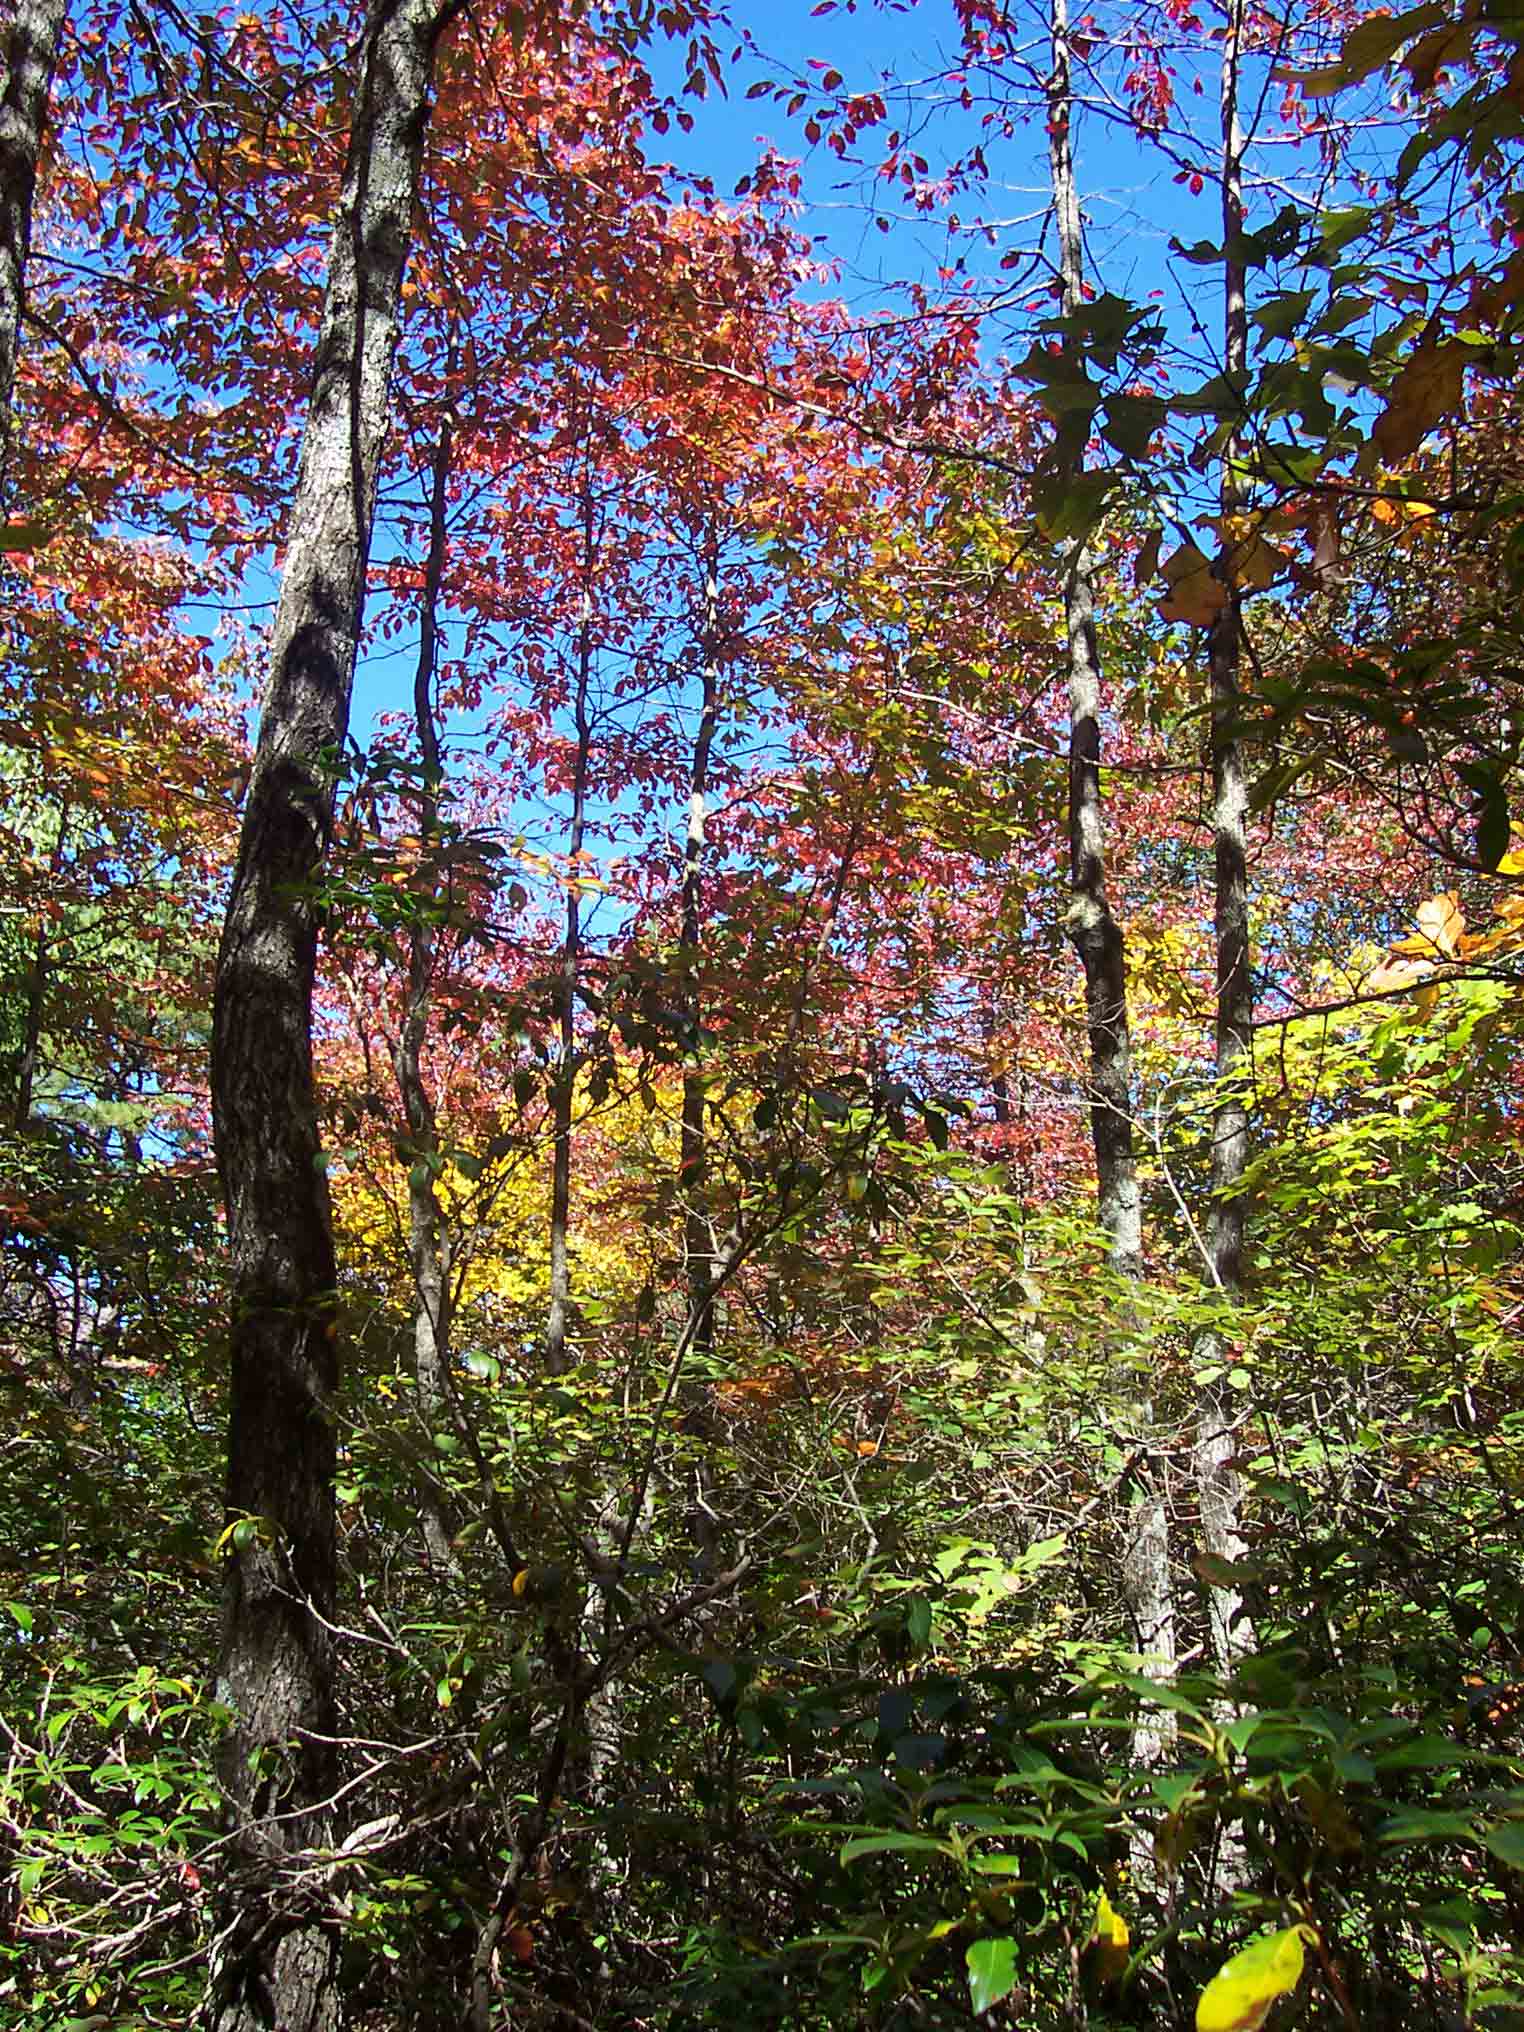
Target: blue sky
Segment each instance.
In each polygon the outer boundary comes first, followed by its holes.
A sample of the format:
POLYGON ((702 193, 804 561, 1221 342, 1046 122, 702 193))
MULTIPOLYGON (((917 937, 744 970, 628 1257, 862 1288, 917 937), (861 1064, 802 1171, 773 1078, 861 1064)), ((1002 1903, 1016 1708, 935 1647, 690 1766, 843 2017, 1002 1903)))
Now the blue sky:
MULTIPOLYGON (((862 302, 908 278, 932 279, 938 267, 973 249, 968 227, 977 216, 1007 222, 1002 243, 1029 243, 1039 230, 1049 187, 1045 129, 1035 116, 1012 138, 987 138, 979 115, 957 108, 955 88, 939 82, 959 61, 958 23, 948 0, 926 0, 899 10, 864 0, 850 16, 843 8, 818 18, 804 0, 741 0, 735 32, 716 36, 725 51, 750 44, 727 74, 731 97, 689 104, 696 130, 685 138, 674 129, 665 142, 678 168, 710 176, 722 197, 753 167, 763 141, 800 160, 807 207, 802 223, 843 266, 843 293, 862 302), (885 206, 892 228, 886 235, 872 226, 867 199, 873 194, 868 168, 882 149, 886 127, 868 130, 859 145, 860 164, 843 166, 823 143, 811 147, 802 130, 809 107, 792 119, 772 98, 746 99, 753 80, 810 73, 812 60, 841 72, 845 90, 880 90, 891 108, 888 126, 905 127, 907 111, 920 127, 920 147, 935 173, 946 156, 988 139, 989 188, 954 203, 964 231, 950 235, 944 214, 917 217, 903 207, 885 206)), ((1134 136, 1101 119, 1082 119, 1076 158, 1097 262, 1105 264, 1107 286, 1129 294, 1164 285, 1169 238, 1207 235, 1215 221, 1215 195, 1209 188, 1196 199, 1173 181, 1173 166, 1134 136)), ((681 51, 659 43, 651 54, 658 82, 675 91, 682 83, 681 51)), ((1028 10, 1034 55, 1046 65, 1046 39, 1035 8, 1028 10)), ((1189 104, 1193 79, 1181 75, 1182 105, 1189 104)), ((1196 109, 1210 118, 1215 109, 1209 101, 1196 109)))
MULTIPOLYGON (((799 162, 805 206, 797 223, 840 268, 837 292, 866 317, 898 305, 907 280, 938 287, 938 272, 962 258, 980 284, 999 285, 1001 253, 1032 248, 1043 233, 1048 201, 1047 135, 1038 102, 1012 136, 986 135, 979 104, 969 113, 957 105, 958 24, 949 0, 931 0, 901 9, 861 0, 857 10, 815 15, 812 0, 738 0, 734 28, 715 37, 724 55, 741 52, 725 69, 727 93, 680 101, 693 118, 693 131, 648 136, 650 153, 670 159, 679 175, 708 177, 724 199, 768 145, 799 162), (889 120, 861 136, 855 161, 842 162, 822 143, 811 144, 804 131, 809 105, 792 118, 773 97, 746 97, 753 82, 818 75, 827 66, 841 73, 846 91, 881 91, 889 106, 889 120), (947 159, 986 141, 989 183, 927 214, 899 201, 872 173, 890 128, 913 124, 933 179, 947 159), (972 227, 985 218, 998 225, 993 249, 972 227), (889 231, 877 230, 875 208, 889 220, 889 231)), ((1169 241, 1217 237, 1218 203, 1211 181, 1194 197, 1176 179, 1176 163, 1114 121, 1082 115, 1076 130, 1075 151, 1095 283, 1139 301, 1156 292, 1172 332, 1186 343, 1199 316, 1203 351, 1213 344, 1221 313, 1214 298, 1197 311, 1204 271, 1169 261, 1169 241)), ((414 645, 405 637, 377 647, 357 674, 353 727, 361 743, 373 732, 377 713, 408 705, 414 645)), ((1043 301, 989 321, 986 353, 1025 352, 1033 319, 1053 309, 1043 301)), ((1215 81, 1204 78, 1200 97, 1182 65, 1180 108, 1210 136, 1216 120, 1215 81)), ((648 53, 659 87, 678 93, 685 69, 684 44, 657 39, 648 53)), ((1045 14, 1026 8, 1035 74, 1047 69, 1045 14)))

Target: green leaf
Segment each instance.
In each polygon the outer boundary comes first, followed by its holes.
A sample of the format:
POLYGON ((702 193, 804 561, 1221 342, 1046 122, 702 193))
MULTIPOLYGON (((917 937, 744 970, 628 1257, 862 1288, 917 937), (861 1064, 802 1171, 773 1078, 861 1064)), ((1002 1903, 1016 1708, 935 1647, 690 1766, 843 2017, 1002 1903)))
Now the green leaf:
POLYGON ((1430 1769, 1453 1767, 1465 1762, 1469 1753, 1446 1738, 1430 1734, 1420 1736, 1378 1754, 1375 1760, 1381 1770, 1430 1769))
POLYGON ((1171 408, 1179 415, 1207 415, 1224 420, 1240 420, 1245 413, 1248 377, 1223 373, 1215 376, 1199 387, 1173 398, 1171 408))
POLYGON ((1514 1870, 1524 1871, 1524 1821, 1508 1821, 1483 1832, 1482 1841, 1489 1852, 1514 1870))
POLYGON ((1139 459, 1146 456, 1153 437, 1165 419, 1168 405, 1160 399, 1123 392, 1109 396, 1106 405, 1106 419, 1102 427, 1103 438, 1126 456, 1139 459))
POLYGON ((931 1837, 904 1832, 890 1832, 857 1838, 844 1844, 839 1859, 845 1865, 865 1855, 883 1853, 912 1853, 950 1856, 952 1852, 950 1845, 931 1837))
POLYGON ((28 1606, 16 1601, 6 1601, 5 1608, 22 1632, 30 1633, 33 1627, 33 1612, 28 1606))
POLYGON ((1395 16, 1377 15, 1360 20, 1346 36, 1336 64, 1316 71, 1285 74, 1300 84, 1304 98, 1313 99, 1332 96, 1387 65, 1404 43, 1445 19, 1444 7, 1431 3, 1395 16))
POLYGON ((1352 240, 1368 229, 1375 214, 1369 207, 1349 207, 1325 212, 1319 215, 1317 223, 1320 245, 1317 258, 1320 265, 1325 265, 1352 240))
POLYGON ((1123 339, 1139 320, 1147 318, 1148 312, 1109 291, 1068 314, 1044 320, 1041 329, 1062 335, 1082 347, 1114 356, 1123 339))
POLYGON ((1016 1983, 1015 1941, 1009 1937, 986 1938, 971 1944, 966 1953, 971 2006, 976 2016, 987 2011, 1010 1994, 1016 1983))
POLYGON ((1043 535, 1052 542, 1087 535, 1099 519, 1113 486, 1112 476, 1099 470, 1076 475, 1044 476, 1034 484, 1032 496, 1033 511, 1043 535))
POLYGON ((1390 1817, 1377 1829, 1377 1840, 1384 1843, 1406 1843, 1439 1840, 1471 1840, 1477 1837, 1476 1823, 1470 1815, 1413 1807, 1408 1807, 1390 1817))
POLYGON ((1315 290, 1283 292, 1272 298, 1252 315, 1252 321, 1269 338, 1288 338, 1302 323, 1315 298, 1315 290))

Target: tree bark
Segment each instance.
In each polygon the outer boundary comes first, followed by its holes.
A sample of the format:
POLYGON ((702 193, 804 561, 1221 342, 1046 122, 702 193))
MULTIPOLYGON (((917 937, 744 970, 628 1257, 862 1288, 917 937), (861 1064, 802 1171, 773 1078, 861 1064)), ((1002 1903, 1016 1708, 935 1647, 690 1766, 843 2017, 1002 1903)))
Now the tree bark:
POLYGON ((330 839, 335 791, 330 765, 346 737, 404 272, 419 186, 434 50, 445 17, 437 0, 377 0, 365 22, 350 139, 331 247, 323 310, 258 740, 216 978, 212 1058, 213 1121, 228 1222, 232 1307, 227 1503, 231 1531, 219 1695, 234 1715, 221 1762, 231 1840, 210 1977, 209 2021, 215 2032, 325 2032, 337 2022, 335 1941, 321 1857, 332 1838, 335 1595, 334 1434, 329 1404, 338 1380, 336 1267, 311 1064, 311 1016, 319 917, 315 886, 330 839))
MULTIPOLYGON (((31 1121, 46 1015, 51 952, 46 913, 40 913, 27 980, 22 1016, 22 1032, 17 1058, 12 1120, 15 1129, 25 1132, 31 1121)), ((57 837, 49 857, 49 879, 56 888, 64 865, 71 810, 67 799, 60 802, 57 837)))
POLYGON ((66 8, 64 0, 14 0, 5 47, 5 71, 0 86, 0 513, 8 506, 11 490, 14 425, 13 404, 37 173, 52 77, 66 8))
MULTIPOLYGON (((450 1250, 431 1163, 438 1153, 437 1120, 421 1057, 427 1033, 436 938, 432 922, 426 915, 415 918, 410 928, 406 1003, 392 1054, 395 1078, 408 1129, 409 1261, 414 1290, 414 1380, 419 1414, 432 1433, 453 1423, 453 1400, 449 1375, 452 1301, 450 1250)), ((447 495, 453 444, 452 417, 445 411, 430 468, 430 532, 420 619, 419 653, 414 678, 414 714, 423 774, 419 820, 420 856, 425 865, 438 834, 443 770, 433 699, 438 653, 438 611, 448 550, 447 495)), ((456 1566, 448 1518, 434 1491, 423 1489, 423 1539, 431 1561, 438 1571, 456 1566)))
MULTIPOLYGON (((1068 789, 1070 901, 1064 925, 1084 972, 1089 1056, 1088 1101, 1097 1179, 1097 1208, 1111 1269, 1122 1278, 1139 1281, 1143 1274, 1141 1207, 1134 1146, 1131 1059, 1124 935, 1110 905, 1105 872, 1105 828, 1100 774, 1102 674, 1096 628, 1092 560, 1083 542, 1069 542, 1063 556, 1070 714, 1068 789)), ((1166 1680, 1173 1676, 1176 1647, 1167 1511, 1154 1471, 1142 1461, 1132 1483, 1137 1492, 1129 1508, 1122 1576, 1127 1607, 1151 1675, 1166 1680)), ((1048 132, 1064 315, 1073 316, 1083 304, 1083 246, 1070 131, 1072 103, 1067 0, 1053 0, 1048 132)), ((1174 1734, 1163 1712, 1140 1727, 1134 1750, 1144 1766, 1157 1762, 1174 1734)), ((1149 1439, 1155 1412, 1146 1385, 1133 1406, 1139 1437, 1149 1439)), ((1083 438, 1067 454, 1074 477, 1084 468, 1083 438)))
POLYGON ((591 751, 591 723, 587 706, 594 648, 593 582, 597 548, 591 469, 585 476, 581 504, 582 537, 580 608, 573 695, 574 745, 571 818, 568 837, 569 870, 558 1004, 560 1062, 552 1096, 553 1162, 550 1225, 550 1292, 546 1339, 546 1367, 552 1375, 566 1370, 571 1305, 569 1251, 571 1168, 576 1080, 575 1015, 581 961, 580 860, 586 837, 586 813, 591 751))
MULTIPOLYGON (((1248 780, 1239 732, 1242 704, 1239 684, 1242 614, 1232 570, 1232 519, 1242 507, 1236 434, 1225 447, 1221 471, 1222 542, 1216 569, 1227 597, 1208 637, 1214 856, 1214 927, 1216 951, 1215 1069, 1218 1083, 1211 1142, 1212 1197, 1206 1227, 1208 1282, 1228 1302, 1242 1292, 1246 1206, 1242 1183, 1248 1160, 1248 1118, 1242 1083, 1253 1045, 1253 999, 1248 916, 1247 834, 1248 780)), ((1247 372, 1246 273, 1233 251, 1243 236, 1242 145, 1237 98, 1243 18, 1242 0, 1233 0, 1223 49, 1221 79, 1221 212, 1224 247, 1225 369, 1230 379, 1247 372)), ((1216 1559, 1237 1562, 1245 1550, 1238 1528, 1243 1488, 1234 1466, 1233 1407, 1223 1382, 1205 1386, 1197 1410, 1194 1461, 1203 1549, 1216 1559)), ((1207 1582, 1209 1640, 1219 1671, 1229 1672, 1246 1648, 1238 1590, 1207 1582)), ((1198 1364, 1224 1367, 1220 1336, 1208 1333, 1197 1345, 1198 1364)))
POLYGON ((690 769, 689 801, 681 905, 680 961, 684 986, 684 1012, 692 1028, 689 1062, 684 1072, 680 1148, 680 1185, 684 1209, 686 1270, 689 1307, 695 1319, 694 1347, 701 1355, 712 1350, 714 1338, 714 1235, 705 1200, 707 1161, 705 1110, 707 1087, 698 1043, 703 1011, 702 985, 703 889, 709 767, 718 715, 718 546, 711 531, 705 542, 701 655, 701 704, 690 769))

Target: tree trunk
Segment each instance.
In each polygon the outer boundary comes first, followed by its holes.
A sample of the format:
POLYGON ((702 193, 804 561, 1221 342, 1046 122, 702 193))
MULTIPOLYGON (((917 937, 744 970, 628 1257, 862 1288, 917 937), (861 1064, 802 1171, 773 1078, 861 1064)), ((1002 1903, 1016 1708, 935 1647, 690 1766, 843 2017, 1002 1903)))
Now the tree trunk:
POLYGON ((575 741, 572 790, 573 803, 568 839, 569 872, 558 1001, 560 1059, 552 1096, 553 1158, 550 1228, 550 1296, 546 1338, 546 1367, 552 1375, 566 1370, 570 1307, 569 1230, 572 1144, 576 1081, 575 1016, 581 956, 580 911, 580 857, 584 847, 591 741, 588 696, 594 647, 592 591, 597 549, 591 470, 587 471, 582 494, 582 579, 573 702, 575 741))
POLYGON ((10 503, 14 430, 13 404, 37 172, 50 88, 65 11, 65 0, 15 0, 5 47, 5 71, 0 86, 0 512, 10 503))
MULTIPOLYGON (((1242 710, 1240 690, 1241 601, 1232 579, 1232 519, 1242 506, 1236 435, 1224 448, 1220 494, 1223 536, 1217 568, 1227 598, 1208 639, 1213 810, 1216 968, 1215 1070, 1219 1086, 1214 1109, 1211 1154, 1212 1196, 1206 1232, 1209 1283, 1228 1302, 1241 1295, 1246 1212, 1242 1183, 1248 1160, 1248 1119, 1242 1084, 1252 1048, 1253 1001, 1248 922, 1247 837, 1248 783, 1239 729, 1242 710)), ((1246 279, 1244 265, 1232 252, 1243 236, 1242 138, 1237 105, 1243 0, 1233 0, 1223 52, 1221 76, 1221 183, 1225 308, 1225 368, 1230 379, 1247 371, 1246 279)), ((1197 1410, 1194 1461, 1203 1549, 1217 1560, 1238 1561, 1245 1550, 1238 1531, 1242 1485, 1234 1467, 1233 1408, 1220 1380, 1204 1388, 1197 1410)), ((1219 1670, 1227 1673, 1244 1653, 1241 1599, 1235 1588, 1207 1583, 1210 1644, 1219 1670)), ((1208 1333, 1197 1345, 1198 1366, 1225 1366, 1219 1336, 1208 1333)))
MULTIPOLYGON (((1105 835, 1100 773, 1102 676, 1096 630, 1092 562, 1084 543, 1070 542, 1063 558, 1070 705, 1069 796, 1070 898, 1064 926, 1084 969, 1089 1057, 1088 1100, 1096 1169, 1098 1217, 1113 1272, 1136 1281, 1143 1275, 1141 1211, 1135 1156, 1124 936, 1111 910, 1105 877, 1105 835)), ((1166 1680, 1174 1675, 1175 1635, 1167 1514, 1155 1471, 1144 1461, 1134 1477, 1122 1573, 1126 1604, 1151 1675, 1166 1680)), ((1048 132, 1064 315, 1074 316, 1083 304, 1083 248, 1070 133, 1072 106, 1067 0, 1053 0, 1048 132)), ((1174 1734, 1166 1712, 1140 1728, 1134 1751, 1145 1766, 1157 1762, 1174 1734)), ((1153 1424, 1153 1401, 1145 1385, 1132 1407, 1139 1436, 1147 1441, 1153 1424)), ((1084 466, 1082 436, 1066 452, 1075 478, 1084 466)))
POLYGON ((216 979, 212 1059, 213 1120, 228 1221, 232 1308, 228 1466, 229 1564, 219 1694, 234 1715, 222 1761, 230 1837, 208 2012, 214 2032, 324 2032, 337 2022, 335 1938, 320 1854, 332 1841, 334 1666, 331 1627, 335 1604, 334 1432, 328 1403, 338 1382, 336 1266, 310 1055, 319 907, 314 888, 330 838, 335 790, 326 766, 346 737, 404 268, 418 191, 440 0, 378 0, 365 22, 351 134, 333 237, 311 395, 270 650, 270 671, 216 979))
POLYGON ((680 1157, 680 1185, 684 1209, 686 1270, 689 1307, 695 1319, 694 1348, 702 1355, 712 1350, 714 1337, 712 1286, 714 1274, 714 1233, 706 1205, 707 1153, 705 1121, 706 1083, 698 1037, 703 1013, 701 976, 703 921, 703 883, 709 765, 718 720, 718 548, 712 532, 705 543, 701 656, 702 676, 701 705, 690 770, 690 790, 681 903, 681 961, 685 1013, 691 1025, 690 1055, 683 1082, 680 1157))
MULTIPOLYGON (((28 972, 22 1016, 22 1033, 18 1051, 12 1112, 13 1127, 25 1132, 31 1120, 46 1014, 50 957, 49 918, 40 912, 30 968, 28 972)), ((60 803, 57 837, 49 858, 50 883, 56 888, 63 868, 71 811, 66 799, 60 803)))
MULTIPOLYGON (((435 945, 432 921, 421 916, 410 927, 407 997, 393 1052, 394 1074, 408 1129, 409 1264, 414 1288, 414 1380, 419 1414, 432 1433, 453 1424, 453 1399, 449 1377, 452 1294, 449 1240, 439 1204, 431 1161, 438 1153, 437 1118, 423 1073, 422 1054, 427 1031, 435 945)), ((426 863, 438 833, 443 769, 434 711, 433 691, 438 657, 438 610, 447 556, 447 493, 452 451, 452 418, 447 410, 441 422, 430 471, 430 533, 420 620, 419 654, 414 677, 414 714, 423 774, 419 824, 420 858, 426 863)), ((432 1487, 422 1493, 424 1543, 435 1569, 450 1571, 456 1564, 448 1518, 432 1487)))

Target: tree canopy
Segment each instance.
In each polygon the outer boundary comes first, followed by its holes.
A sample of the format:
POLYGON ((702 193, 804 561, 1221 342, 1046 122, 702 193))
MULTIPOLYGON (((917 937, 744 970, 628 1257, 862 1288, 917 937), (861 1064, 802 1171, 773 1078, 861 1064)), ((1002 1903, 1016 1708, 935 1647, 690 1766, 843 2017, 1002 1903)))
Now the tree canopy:
POLYGON ((1069 0, 551 7, 478 0, 254 0, 238 13, 154 0, 11 0, 0 26, 0 1375, 7 1416, 0 1538, 0 2027, 12 2032, 1015 2027, 1493 2031, 1524 2024, 1524 649, 1523 645, 1524 19, 1497 0, 1364 13, 1344 0, 1069 0))

